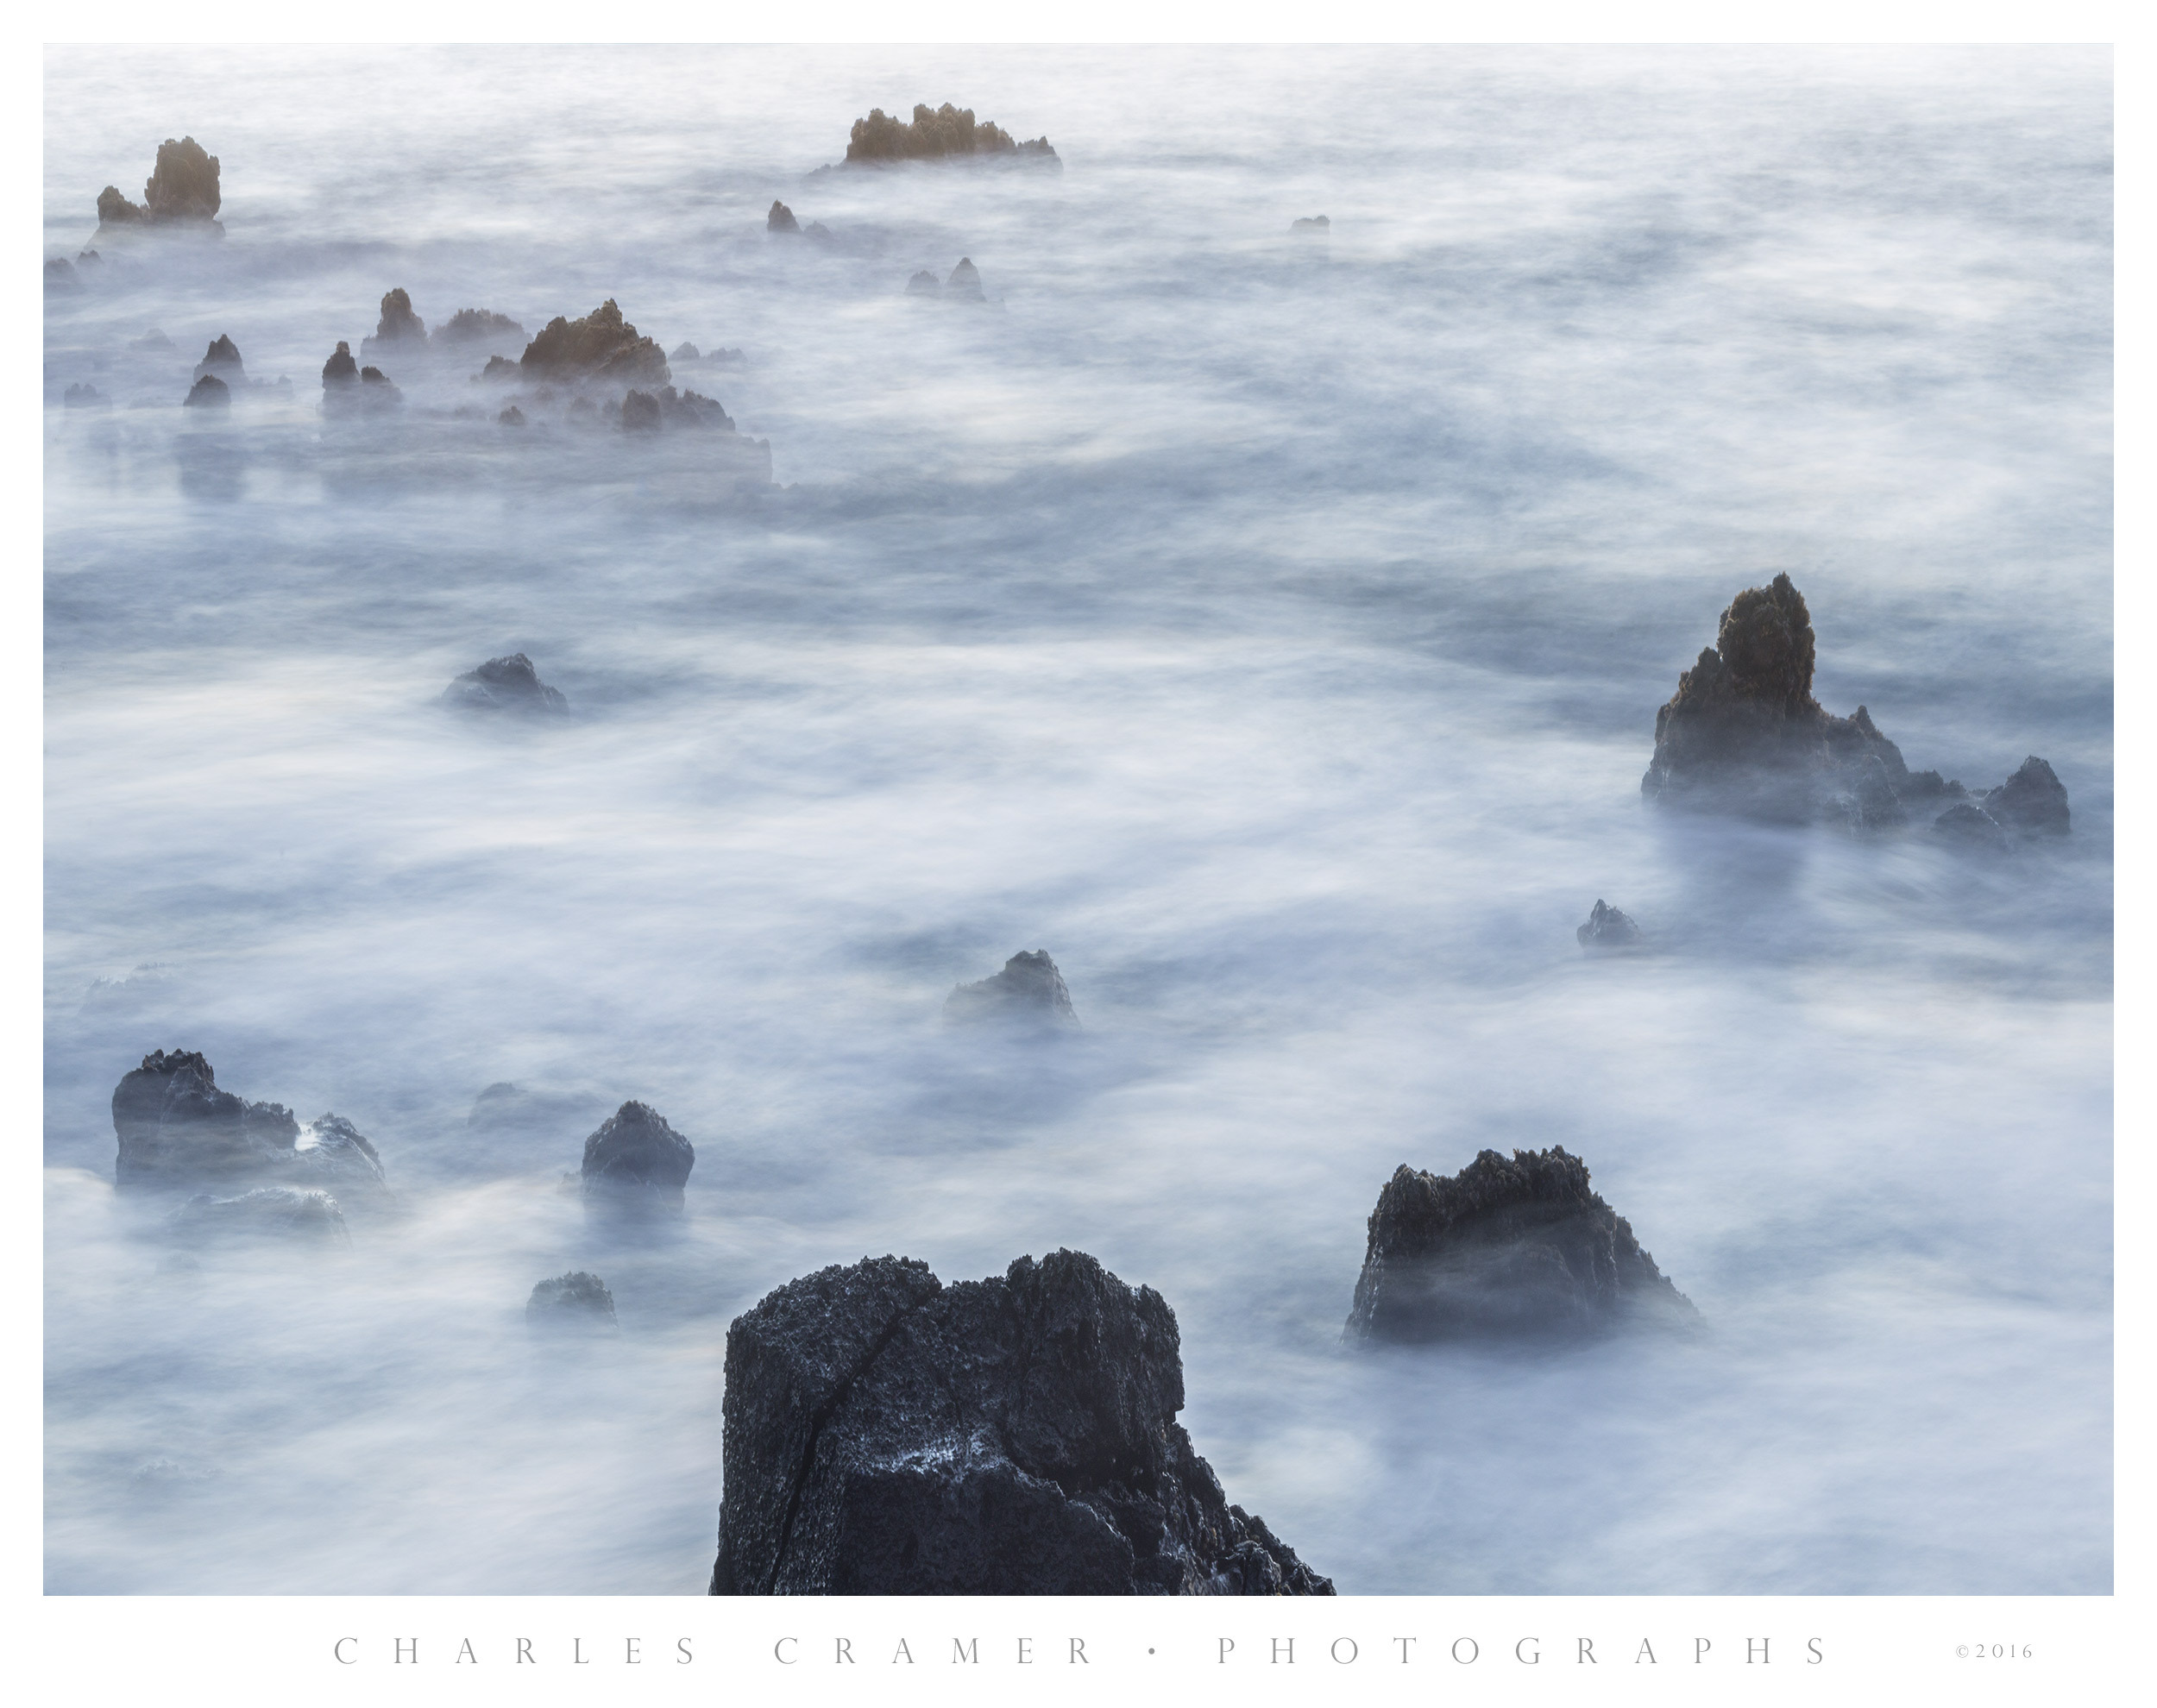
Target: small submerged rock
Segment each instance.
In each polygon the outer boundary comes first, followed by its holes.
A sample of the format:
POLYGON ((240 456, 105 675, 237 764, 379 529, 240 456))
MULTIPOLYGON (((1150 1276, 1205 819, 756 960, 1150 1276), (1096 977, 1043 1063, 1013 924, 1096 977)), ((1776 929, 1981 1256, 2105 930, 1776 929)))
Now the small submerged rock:
POLYGON ((682 1209, 686 1181, 695 1165, 695 1150, 689 1141, 674 1131, 663 1117, 645 1104, 633 1100, 625 1102, 586 1140, 581 1171, 582 1192, 588 1205, 614 1209, 682 1209))
POLYGON ((1576 929, 1576 939, 1582 948, 1589 950, 1611 950, 1640 946, 1644 937, 1638 925, 1627 915, 1598 898, 1588 920, 1576 929))
POLYGON ((266 1186, 233 1197, 219 1198, 206 1194, 192 1196, 169 1218, 169 1229, 175 1240, 192 1246, 260 1242, 286 1242, 322 1246, 349 1246, 350 1236, 337 1202, 328 1192, 266 1186))
POLYGON ((326 360, 322 371, 322 382, 325 392, 356 386, 359 382, 359 368, 347 341, 339 341, 332 355, 326 360))
POLYGON ((1330 235, 1330 218, 1324 215, 1309 217, 1299 217, 1293 221, 1290 229, 1292 233, 1321 236, 1330 235))
POLYGON ((821 1271, 778 1287, 728 1328, 722 1407, 723 1498, 713 1595, 820 1594, 972 1595, 1330 1595, 1333 1590, 1257 1518, 1229 1502, 1175 1416, 1185 1403, 1176 1316, 1158 1292, 1126 1284, 1085 1253, 1062 1251, 1016 1259, 1003 1276, 944 1286, 922 1262, 889 1256, 821 1271))
POLYGON ((619 1322, 612 1294, 597 1275, 578 1270, 534 1285, 525 1309, 527 1324, 535 1330, 548 1333, 606 1333, 618 1329, 619 1322))
POLYGON ((493 342, 520 348, 528 341, 525 327, 509 317, 489 310, 468 308, 457 311, 448 321, 438 323, 430 336, 432 344, 462 345, 493 342))
POLYGON ((940 282, 933 272, 922 268, 912 274, 907 286, 907 294, 914 296, 940 297, 942 287, 940 282))
POLYGON ((1345 1329, 1346 1338, 1411 1342, 1472 1339, 1569 1339, 1637 1323, 1690 1324, 1698 1314, 1638 1245, 1631 1228, 1592 1188, 1582 1160, 1555 1146, 1544 1152, 1482 1152, 1456 1177, 1440 1177, 1402 1165, 1383 1189, 1368 1224, 1367 1255, 1345 1329))
POLYGON ((768 232, 779 235, 798 234, 801 229, 797 218, 783 202, 775 199, 767 215, 766 229, 768 232))
POLYGON ((566 714, 569 709, 566 698, 557 690, 540 681, 531 659, 520 652, 489 660, 454 679, 442 697, 445 704, 468 710, 510 712, 545 716, 566 714))
POLYGON ((1002 971, 978 983, 955 985, 944 1004, 946 1020, 959 1022, 1004 1021, 1051 1028, 1079 1027, 1066 986, 1054 962, 1045 951, 1021 951, 1009 958, 1002 971))

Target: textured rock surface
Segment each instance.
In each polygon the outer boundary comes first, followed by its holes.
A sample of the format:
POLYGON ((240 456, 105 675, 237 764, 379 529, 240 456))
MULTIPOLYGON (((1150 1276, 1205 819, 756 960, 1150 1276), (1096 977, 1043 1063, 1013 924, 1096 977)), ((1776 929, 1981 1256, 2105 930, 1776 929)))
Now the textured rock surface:
POLYGON ((425 348, 428 334, 423 319, 414 312, 408 292, 399 286, 387 292, 380 300, 378 324, 374 333, 362 341, 361 356, 388 359, 405 352, 425 348))
POLYGON ((213 1068, 199 1052, 156 1051, 120 1080, 112 1097, 112 1115, 118 1143, 115 1180, 122 1190, 141 1186, 182 1186, 242 1181, 281 1172, 290 1165, 299 1128, 290 1110, 280 1104, 249 1102, 216 1086, 213 1068))
POLYGON ((852 124, 846 160, 849 165, 872 165, 907 160, 976 155, 998 155, 1051 160, 1057 158, 1046 136, 1021 143, 992 122, 977 122, 973 110, 944 104, 935 110, 917 103, 910 122, 890 116, 878 109, 852 124))
POLYGON ((349 1234, 336 1201, 326 1192, 279 1187, 257 1188, 236 1196, 221 1198, 204 1194, 193 1196, 173 1214, 168 1225, 173 1237, 181 1243, 198 1246, 250 1241, 282 1241, 326 1246, 349 1246, 349 1234))
POLYGON ((482 711, 501 711, 549 716, 567 714, 569 708, 566 698, 557 690, 540 681, 531 661, 521 652, 489 660, 454 679, 443 694, 443 702, 459 708, 482 711))
MULTIPOLYGON (((1862 705, 1847 719, 1827 712, 1812 695, 1816 644, 1806 602, 1785 574, 1766 586, 1740 592, 1721 615, 1715 646, 1703 650, 1657 716, 1655 751, 1640 787, 1644 796, 1659 803, 1728 812, 1778 822, 1824 821, 1858 831, 1887 831, 1968 798, 1968 790, 1935 771, 1913 772, 1862 705)), ((2047 768, 2021 787, 2047 822, 2066 828, 2066 793, 2047 768)))
POLYGON ((526 1322, 536 1329, 546 1332, 607 1332, 618 1328, 618 1318, 611 1293, 599 1276, 580 1270, 536 1284, 526 1305, 526 1322))
POLYGON ((695 1147, 651 1107, 632 1100, 625 1102, 585 1140, 581 1172, 582 1195, 588 1204, 634 1209, 650 1207, 679 1209, 683 1203, 684 1186, 695 1163, 695 1147))
POLYGON ((244 386, 247 381, 241 354, 229 335, 220 335, 208 345, 204 357, 195 367, 194 378, 214 374, 230 386, 244 386))
POLYGON ((2005 829, 2032 836, 2064 836, 2069 832, 2070 817, 2066 791, 2047 761, 2031 755, 2003 784, 1988 792, 1983 802, 1986 814, 2005 829))
POLYGON ((1597 899, 1588 920, 1576 929, 1576 940, 1585 950, 1613 949, 1638 946, 1644 940, 1638 926, 1628 915, 1597 899))
POLYGON ((633 325, 626 323, 615 300, 609 298, 588 315, 574 322, 557 316, 527 347, 520 359, 526 379, 581 378, 632 385, 664 385, 670 378, 665 355, 653 339, 639 335, 633 325))
POLYGON ((1410 1341, 1488 1337, 1574 1337, 1636 1322, 1691 1322, 1697 1314, 1638 1244, 1630 1228, 1590 1187, 1588 1171, 1581 1159, 1556 1146, 1546 1152, 1514 1152, 1511 1159, 1486 1149, 1456 1177, 1439 1177, 1402 1165, 1383 1189, 1368 1225, 1367 1255, 1345 1331, 1350 1338, 1410 1341))
POLYGON ((887 1256, 800 1278, 769 1295, 728 1329, 723 1409, 724 1497, 713 1594, 1330 1594, 1333 1591, 1259 1521, 1231 1505, 1175 1417, 1185 1400, 1174 1313, 1152 1289, 1129 1287, 1088 1255, 1060 1250, 1040 1261, 1020 1258, 1003 1277, 944 1287, 921 1262, 887 1256))
POLYGON ((107 186, 97 198, 101 230, 141 225, 173 224, 197 227, 213 232, 222 231, 215 218, 221 207, 219 162, 190 136, 175 141, 168 138, 158 148, 153 173, 145 185, 145 203, 140 206, 130 202, 116 186, 107 186))
POLYGON ((957 1021, 1003 1020, 1049 1027, 1077 1027, 1078 1023, 1067 989, 1053 961, 1045 951, 1015 953, 999 973, 974 983, 956 985, 947 998, 944 1011, 946 1019, 957 1021))

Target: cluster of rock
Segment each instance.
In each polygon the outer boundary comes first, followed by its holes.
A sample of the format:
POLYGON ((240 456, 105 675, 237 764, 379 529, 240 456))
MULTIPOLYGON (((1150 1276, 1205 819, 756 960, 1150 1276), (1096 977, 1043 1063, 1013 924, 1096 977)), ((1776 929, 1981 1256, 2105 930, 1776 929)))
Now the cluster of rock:
POLYGON ((944 104, 935 110, 917 103, 910 122, 887 116, 878 108, 853 123, 845 160, 848 166, 876 166, 910 160, 976 156, 999 156, 1048 161, 1059 159, 1045 136, 1020 142, 992 122, 977 122, 973 110, 944 104))
POLYGON ((1051 957, 1043 950, 1015 953, 999 973, 976 983, 954 985, 942 1011, 947 1021, 963 1023, 989 1022, 1036 1030, 1078 1029, 1079 1025, 1066 985, 1051 957))
POLYGON ((360 366, 352 356, 349 342, 340 341, 322 370, 324 412, 336 413, 388 409, 401 403, 401 392, 377 366, 360 366))
POLYGON ((1232 1504, 1175 1418, 1185 1402, 1176 1317, 1158 1292, 1126 1284, 1085 1253, 1058 1250, 1041 1261, 1021 1257, 1003 1276, 944 1286, 923 1263, 890 1256, 806 1275, 776 1290, 729 1327, 722 1413, 723 1499, 712 1594, 1331 1594, 1333 1590, 1257 1518, 1232 1504))
POLYGON ((934 273, 924 269, 915 272, 909 279, 906 292, 909 296, 938 298, 946 300, 984 302, 985 298, 978 272, 968 258, 962 257, 947 279, 940 283, 934 273))
POLYGON ((1585 1164, 1559 1146, 1541 1152, 1515 1151, 1511 1159, 1486 1149, 1456 1177, 1440 1177, 1402 1165, 1383 1189, 1368 1223, 1367 1254, 1344 1332, 1350 1339, 1415 1342, 1483 1338, 1573 1339, 1634 1324, 1690 1324, 1698 1314, 1635 1240, 1630 1224, 1592 1190, 1585 1164))
POLYGON ((1811 694, 1816 644, 1805 600, 1784 573, 1767 586, 1742 591, 1721 615, 1717 639, 1681 677, 1676 694, 1657 713, 1654 755, 1640 784, 1644 796, 1660 804, 1732 813, 1780 822, 1826 821, 1857 831, 1886 830, 1908 824, 1914 814, 1937 813, 1934 828, 1945 836, 2003 845, 2012 838, 2064 835, 2069 827, 2066 792, 2047 763, 2033 755, 2008 782, 1979 796, 1935 770, 1913 772, 1862 706, 1848 719, 1827 713, 1811 694))
POLYGON ((158 148, 153 173, 146 182, 143 204, 133 204, 116 186, 108 185, 97 198, 100 238, 142 227, 192 229, 221 235, 223 229, 216 217, 221 206, 219 161, 189 136, 176 141, 167 138, 158 148))
POLYGON ((453 680, 442 696, 443 703, 462 710, 545 717, 567 716, 569 704, 560 691, 542 682, 531 659, 519 652, 488 660, 453 680))
POLYGON ((303 1127, 282 1104, 247 1100, 217 1086, 211 1064, 198 1052, 156 1051, 118 1082, 110 1104, 116 1138, 116 1187, 125 1194, 190 1194, 173 1220, 174 1234, 193 1240, 235 1234, 292 1234, 343 1239, 344 1207, 387 1208, 391 1201, 380 1159, 373 1144, 343 1117, 329 1113, 303 1127))
POLYGON ((448 321, 437 324, 430 336, 432 342, 450 346, 494 343, 522 347, 528 340, 524 325, 507 316, 489 310, 468 308, 456 311, 448 321))
POLYGON ((666 356, 657 342, 626 322, 615 299, 608 298, 588 315, 574 321, 557 315, 526 347, 518 365, 525 379, 587 380, 601 383, 618 381, 631 386, 664 386, 670 378, 666 356))
POLYGON ((802 236, 812 242, 827 246, 836 243, 837 240, 833 234, 820 222, 812 221, 807 228, 803 228, 792 210, 782 201, 775 200, 767 213, 766 231, 771 235, 783 236, 802 236))

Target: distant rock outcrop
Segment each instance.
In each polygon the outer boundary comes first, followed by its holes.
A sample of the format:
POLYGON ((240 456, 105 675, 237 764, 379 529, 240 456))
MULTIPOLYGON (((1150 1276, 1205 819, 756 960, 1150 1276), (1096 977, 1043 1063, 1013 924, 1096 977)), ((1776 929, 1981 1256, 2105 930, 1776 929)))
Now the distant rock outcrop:
POLYGON ((775 199, 767 215, 766 229, 773 234, 798 234, 801 229, 797 218, 783 202, 775 199))
POLYGON ((670 354, 669 362, 677 364, 694 364, 701 359, 697 347, 692 342, 685 341, 670 354))
POLYGON ((1545 1152, 1514 1152, 1511 1159, 1487 1149, 1456 1177, 1440 1177, 1401 1165, 1382 1190, 1368 1225, 1367 1254, 1345 1330, 1349 1338, 1403 1341, 1517 1337, 1575 1338, 1632 1323, 1695 1322, 1698 1315, 1633 1237, 1631 1226, 1590 1189, 1588 1171, 1581 1159, 1555 1146, 1545 1152))
POLYGON ((569 709, 566 699, 559 691, 540 681, 531 661, 522 652, 492 659, 454 679, 443 695, 444 703, 467 710, 509 712, 548 716, 566 714, 569 709))
POLYGON ((626 323, 615 300, 609 298, 588 315, 574 322, 557 316, 525 349, 520 364, 525 379, 585 379, 635 386, 663 386, 670 378, 665 354, 652 338, 639 335, 633 325, 626 323))
POLYGON ((1639 927, 1628 915, 1597 899, 1588 920, 1576 929, 1576 939, 1583 949, 1596 950, 1622 949, 1639 945, 1643 939, 1639 927))
POLYGON ((2028 836, 2065 836, 2070 832, 2070 817, 2066 791, 2047 761, 2033 755, 2003 784, 1988 792, 1983 802, 1985 813, 2006 830, 2028 836))
POLYGON ((390 290, 380 301, 380 318, 374 334, 362 340, 362 356, 424 346, 428 339, 424 320, 414 312, 407 291, 400 287, 390 290))
POLYGON ((110 400, 91 384, 70 384, 63 395, 63 406, 69 409, 103 409, 110 406, 110 400))
POLYGON ((505 315, 489 310, 468 308, 457 311, 448 321, 438 323, 430 336, 432 343, 452 345, 498 343, 506 348, 524 346, 528 337, 522 324, 505 315))
POLYGON ((168 1225, 175 1240, 191 1245, 278 1241, 325 1246, 349 1246, 349 1232, 337 1202, 328 1192, 268 1186, 231 1197, 195 1195, 173 1214, 168 1225))
POLYGON ((198 380, 207 375, 215 375, 230 386, 244 386, 248 382, 241 354, 229 335, 221 334, 209 344, 204 358, 195 366, 194 377, 198 380))
POLYGON ((215 375, 204 374, 197 379, 183 402, 186 406, 198 407, 228 408, 230 403, 230 389, 224 381, 215 375))
POLYGON ((585 1141, 581 1173, 582 1194, 588 1204, 616 1209, 682 1208, 686 1181, 695 1164, 695 1147, 651 1108, 634 1100, 624 1102, 585 1141))
POLYGON ((999 973, 974 983, 956 985, 946 1001, 944 1013, 947 1020, 967 1022, 987 1020, 1009 1022, 1048 1028, 1079 1027, 1066 986, 1056 965, 1045 951, 1015 953, 999 973))
POLYGON ((1324 215, 1310 217, 1299 217, 1292 222, 1291 229, 1292 232, 1299 234, 1323 236, 1330 235, 1330 218, 1324 215))
POLYGON ((65 257, 52 257, 44 261, 43 285, 47 291, 72 292, 81 288, 81 281, 75 265, 65 257))
POLYGON ((526 1322, 533 1329, 547 1333, 608 1333, 619 1326, 613 1295, 597 1275, 578 1270, 534 1285, 526 1307, 526 1322))
POLYGON ((1176 1317, 1158 1292, 1126 1284, 1088 1255, 1061 1249, 1039 1261, 1021 1257, 1002 1276, 944 1287, 923 1263, 889 1256, 804 1276, 773 1291, 729 1327, 722 1410, 723 1499, 712 1594, 1077 1595, 1327 1595, 1333 1590, 1258 1519, 1230 1504, 1175 1416, 1185 1403, 1176 1317))
POLYGON ((978 272, 969 259, 962 257, 943 285, 943 293, 946 298, 978 302, 985 299, 978 272))
MULTIPOLYGON (((1721 615, 1716 646, 1703 650, 1657 716, 1655 751, 1640 788, 1649 801, 1789 823, 1821 820, 1857 831, 1888 830, 1908 823, 1913 815, 1968 802, 1971 792, 1936 770, 1913 772, 1862 706, 1848 719, 1829 713, 1812 695, 1815 641, 1806 602, 1784 573, 1767 587, 1742 591, 1721 615)), ((2031 802, 2047 835, 2066 827, 2066 793, 2044 762, 2032 758, 2017 774, 2016 803, 2031 802)))
POLYGON ((348 341, 339 341, 331 356, 325 361, 322 372, 322 382, 325 392, 357 386, 360 382, 358 365, 353 356, 348 341))
POLYGON ((1000 156, 1052 162, 1059 158, 1045 136, 1021 143, 992 122, 977 122, 973 111, 945 103, 936 110, 917 103, 911 123, 890 116, 878 108, 852 125, 846 156, 847 166, 877 166, 902 161, 973 156, 1000 156))
POLYGON ((918 270, 911 275, 907 286, 907 295, 940 298, 942 289, 941 284, 933 272, 924 269, 918 270))
POLYGON ((101 237, 133 227, 161 225, 198 229, 222 235, 222 228, 215 217, 221 207, 219 162, 189 136, 177 141, 168 139, 159 146, 152 177, 145 183, 145 204, 134 204, 115 186, 108 185, 97 198, 101 237))

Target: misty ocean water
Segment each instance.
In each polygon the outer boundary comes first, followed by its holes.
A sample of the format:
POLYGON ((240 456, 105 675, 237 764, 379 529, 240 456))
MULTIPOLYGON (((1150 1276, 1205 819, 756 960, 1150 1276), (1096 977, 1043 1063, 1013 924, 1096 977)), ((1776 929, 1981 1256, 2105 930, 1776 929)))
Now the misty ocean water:
POLYGON ((45 252, 85 247, 104 184, 136 194, 160 139, 191 134, 223 160, 223 242, 135 247, 47 299, 46 327, 46 1586, 53 1592, 701 1592, 714 1552, 726 1325, 792 1276, 893 1251, 959 1280, 1064 1245, 1164 1294, 1180 1322, 1191 1434, 1228 1491, 1347 1592, 2108 1593, 2111 1586, 2111 91, 2098 51, 96 49, 47 57, 45 252), (2007 857, 1654 813, 1639 795, 1657 713, 1736 593, 1782 570, 1810 603, 1824 706, 1867 708, 1911 762, 1984 788, 2041 753, 2070 792, 2072 836, 2007 857), (1708 1325, 1697 1342, 1618 1340, 1563 1353, 1343 1346, 1371 1205, 1398 1164, 1453 1174, 1482 1148, 1572 1150, 1708 1325), (352 1120, 378 1146, 402 1214, 354 1221, 349 1250, 213 1253, 176 1272, 154 1212, 114 1195, 113 1084, 153 1048, 201 1050, 230 1089, 352 1120), (379 359, 406 395, 393 418, 324 421, 318 374, 397 286, 430 324, 484 306, 538 329, 613 298, 643 332, 744 358, 675 368, 770 449, 772 491, 745 495, 697 457, 547 424, 504 429, 470 362, 379 359), (682 1225, 663 1240, 608 1235, 558 1188, 600 1116, 638 1097, 696 1146, 682 1225), (1057 148, 1064 166, 828 173, 856 116, 948 99, 1057 148), (944 1027, 943 997, 1025 948, 1055 957, 1085 1030, 1049 1047, 944 1027), (572 719, 500 727, 437 703, 453 675, 518 650, 569 698, 572 719), (575 1268, 604 1276, 622 1329, 589 1345, 535 1341, 522 1313, 534 1282, 575 1268), (204 347, 229 333, 256 381, 222 420, 179 405, 204 347), (1573 933, 1600 897, 1641 921, 1652 952, 1589 960, 1573 933), (909 298, 909 276, 975 262, 987 305, 909 298), (543 1100, 521 1127, 469 1123, 481 1089, 510 1080, 543 1100), (768 235, 775 197, 836 241, 768 235))

